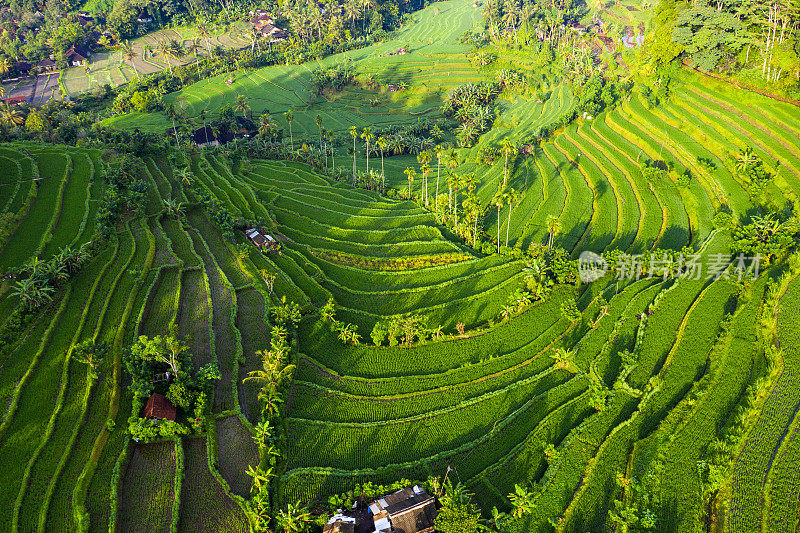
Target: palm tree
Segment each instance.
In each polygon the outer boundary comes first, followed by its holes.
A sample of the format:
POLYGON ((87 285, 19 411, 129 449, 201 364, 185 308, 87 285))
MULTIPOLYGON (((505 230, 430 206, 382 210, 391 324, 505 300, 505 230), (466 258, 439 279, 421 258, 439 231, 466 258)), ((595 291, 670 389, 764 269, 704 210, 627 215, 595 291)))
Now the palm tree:
POLYGON ((381 136, 377 139, 376 143, 380 151, 381 157, 381 164, 382 186, 382 190, 386 191, 385 190, 385 182, 384 159, 384 152, 388 145, 387 140, 385 136, 381 136))
POLYGON ((334 142, 336 138, 335 132, 331 131, 327 131, 327 138, 330 148, 331 155, 332 161, 332 167, 334 175, 336 171, 335 162, 335 151, 334 142))
POLYGON ((428 204, 428 189, 427 176, 431 169, 428 165, 433 158, 433 154, 428 150, 423 150, 418 154, 417 159, 422 166, 426 170, 420 169, 423 173, 424 200, 426 207, 428 204))
POLYGON ((238 94, 236 100, 236 104, 234 110, 240 113, 245 117, 250 118, 252 110, 248 102, 247 96, 243 94, 238 94))
POLYGON ((319 143, 320 151, 322 151, 322 135, 323 137, 322 128, 322 117, 319 113, 315 117, 315 124, 317 125, 318 129, 319 139, 319 143))
POLYGON ((559 231, 561 227, 561 223, 559 219, 554 215, 549 215, 547 218, 546 223, 549 235, 548 244, 548 248, 552 249, 553 240, 555 235, 559 231))
POLYGON ((420 168, 420 170, 423 176, 423 186, 424 190, 423 190, 425 206, 427 207, 429 205, 428 198, 428 175, 431 171, 431 167, 427 163, 423 163, 420 168))
POLYGON ((362 132, 361 137, 365 142, 366 146, 366 172, 369 173, 369 162, 370 148, 370 144, 375 137, 371 127, 365 127, 362 132))
POLYGON ((445 147, 442 145, 438 145, 435 147, 435 151, 437 159, 437 179, 435 197, 435 202, 438 201, 440 177, 440 170, 442 157, 445 155, 445 147))
POLYGON ((515 307, 509 304, 504 304, 501 308, 501 315, 504 320, 508 320, 512 314, 516 311, 515 307))
POLYGON ((259 134, 263 137, 269 137, 270 139, 274 139, 277 126, 273 120, 269 112, 265 112, 260 116, 259 121, 259 134))
POLYGON ((5 76, 10 70, 11 66, 9 61, 8 58, 4 57, 0 57, 0 77, 5 76))
MULTIPOLYGON (((451 173, 451 174, 459 164, 458 159, 458 155, 457 151, 452 147, 446 154, 446 162, 451 173)), ((450 184, 449 187, 449 206, 452 213, 452 201, 453 199, 452 182, 448 180, 450 184)))
POLYGON ((500 248, 500 213, 503 206, 506 200, 506 194, 499 190, 494 196, 492 202, 497 208, 497 251, 499 254, 500 248))
POLYGON ((350 133, 353 138, 353 180, 354 186, 356 181, 356 141, 358 137, 358 128, 355 126, 351 126, 349 130, 350 133))
POLYGON ((138 54, 134 51, 128 40, 124 40, 122 44, 122 50, 124 59, 133 67, 138 80, 139 76, 138 71, 133 60, 138 54))
POLYGON ((164 58, 166 58, 166 62, 168 66, 171 76, 172 74, 172 68, 171 63, 169 59, 169 43, 165 40, 159 42, 158 48, 164 58))
POLYGON ((505 138, 502 143, 502 147, 504 152, 505 159, 504 168, 504 176, 503 187, 506 187, 507 183, 508 175, 508 160, 509 156, 512 152, 516 150, 516 145, 509 138, 505 138))
POLYGON ((408 179, 409 185, 408 198, 411 199, 412 197, 412 184, 417 174, 415 170, 411 167, 407 167, 404 171, 408 179))
POLYGON ((511 214, 514 204, 519 201, 519 193, 512 188, 510 188, 506 194, 506 199, 508 203, 509 207, 507 222, 507 228, 505 246, 508 247, 511 214))
POLYGON ((210 52, 211 48, 209 43, 210 33, 208 26, 203 22, 199 22, 195 27, 197 34, 198 38, 205 40, 206 46, 206 51, 210 52))
POLYGON ((351 19, 351 28, 353 33, 355 33, 355 20, 360 16, 361 12, 361 8, 356 2, 356 0, 349 0, 344 6, 344 11, 345 17, 351 19))
POLYGON ((0 107, 0 119, 7 127, 11 128, 24 124, 25 118, 20 108, 16 105, 11 105, 8 101, 4 101, 1 109, 0 107))
POLYGON ((294 151, 292 125, 294 117, 293 112, 290 108, 289 110, 288 109, 284 114, 284 115, 289 126, 290 132, 290 134, 291 150, 294 151))

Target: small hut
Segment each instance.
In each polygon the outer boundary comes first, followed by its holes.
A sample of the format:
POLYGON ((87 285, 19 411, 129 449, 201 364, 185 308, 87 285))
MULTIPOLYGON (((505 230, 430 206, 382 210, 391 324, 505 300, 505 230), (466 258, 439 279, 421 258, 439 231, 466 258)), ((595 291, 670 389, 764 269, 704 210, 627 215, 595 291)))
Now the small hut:
POLYGON ((435 501, 434 497, 429 495, 419 486, 407 487, 373 502, 369 507, 372 514, 376 533, 381 533, 385 531, 401 531, 405 533, 432 533, 434 529, 434 522, 436 514, 435 501))
POLYGON ((159 419, 175 421, 176 415, 176 407, 164 396, 154 392, 149 398, 145 406, 143 414, 143 418, 152 419, 159 419))

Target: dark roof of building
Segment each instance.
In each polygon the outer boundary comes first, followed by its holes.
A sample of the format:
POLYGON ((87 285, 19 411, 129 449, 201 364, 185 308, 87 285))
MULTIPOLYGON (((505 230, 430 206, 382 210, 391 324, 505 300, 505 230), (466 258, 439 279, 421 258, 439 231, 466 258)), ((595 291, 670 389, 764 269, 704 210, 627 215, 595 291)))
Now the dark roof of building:
POLYGON ((150 418, 165 419, 174 421, 176 417, 176 409, 166 397, 157 393, 153 393, 148 400, 144 409, 143 418, 150 418))
POLYGON ((68 59, 71 60, 77 59, 84 60, 88 59, 90 56, 89 50, 81 46, 73 45, 65 54, 68 59))
POLYGON ((204 144, 212 142, 219 140, 213 130, 210 126, 205 126, 198 129, 193 132, 193 139, 195 143, 200 144, 204 144))
POLYGON ((397 504, 397 511, 393 510, 394 506, 390 506, 387 510, 393 528, 401 530, 407 533, 415 533, 433 530, 436 513, 434 498, 422 493, 405 502, 397 504))
POLYGON ((52 68, 56 66, 55 62, 51 59, 47 58, 45 58, 36 65, 43 68, 52 68))
POLYGON ((355 522, 343 522, 338 520, 334 522, 326 524, 323 528, 323 533, 355 533, 355 522))
POLYGON ((237 115, 235 118, 237 124, 240 128, 245 129, 249 131, 256 131, 257 127, 255 123, 251 120, 245 117, 237 115))
POLYGON ((392 519, 396 515, 405 513, 418 507, 421 507, 425 504, 433 502, 433 498, 425 493, 417 494, 396 503, 390 503, 385 509, 392 519))
POLYGON ((435 499, 419 487, 407 487, 381 498, 369 506, 373 513, 380 510, 376 517, 388 517, 393 529, 407 533, 412 533, 433 531, 434 521, 436 514, 435 499))

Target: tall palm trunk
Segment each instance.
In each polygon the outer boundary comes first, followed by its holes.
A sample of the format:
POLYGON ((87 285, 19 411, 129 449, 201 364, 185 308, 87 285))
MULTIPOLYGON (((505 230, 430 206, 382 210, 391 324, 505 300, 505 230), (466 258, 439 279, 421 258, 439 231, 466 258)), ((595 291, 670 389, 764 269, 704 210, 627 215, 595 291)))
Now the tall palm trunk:
POLYGON ((500 207, 498 204, 497 209, 497 251, 499 254, 500 248, 500 207))
POLYGON ((509 238, 510 222, 512 208, 512 204, 510 202, 509 207, 509 211, 507 221, 507 228, 505 246, 508 247, 509 238))

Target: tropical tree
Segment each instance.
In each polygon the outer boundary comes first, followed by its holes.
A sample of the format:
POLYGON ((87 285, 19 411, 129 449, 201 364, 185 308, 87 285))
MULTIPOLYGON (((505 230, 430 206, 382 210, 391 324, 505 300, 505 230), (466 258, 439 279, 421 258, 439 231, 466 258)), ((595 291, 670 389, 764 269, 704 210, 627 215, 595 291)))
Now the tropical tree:
POLYGON ((500 214, 501 210, 505 203, 507 199, 507 195, 499 189, 492 199, 492 203, 497 207, 497 251, 499 254, 500 248, 500 214))
POLYGON ((25 120, 24 114, 18 105, 11 105, 8 101, 4 101, 2 106, 0 109, 0 120, 5 125, 10 128, 23 124, 25 120))
POLYGON ((549 215, 547 218, 546 223, 549 234, 548 244, 548 248, 552 250, 553 241, 555 234, 559 231, 561 227, 561 223, 558 217, 554 215, 549 215))
MULTIPOLYGON (((449 170, 451 174, 459 164, 457 151, 452 147, 445 155, 447 165, 449 170)), ((449 183, 449 206, 452 214, 452 202, 453 198, 452 181, 448 179, 449 183)))
POLYGON ((415 178, 417 174, 415 170, 411 167, 407 167, 404 171, 404 173, 407 177, 409 185, 408 198, 411 199, 412 197, 412 185, 415 178))
POLYGON ((388 145, 387 140, 385 136, 379 136, 376 143, 380 151, 381 157, 381 166, 382 186, 382 190, 386 191, 385 190, 385 182, 384 159, 384 152, 388 145))
POLYGON ((124 58, 131 66, 134 70, 138 80, 139 74, 134 62, 135 57, 138 55, 130 44, 128 40, 122 41, 122 53, 124 58))
POLYGON ((504 166, 504 176, 503 187, 507 187, 508 173, 508 168, 509 156, 517 150, 515 143, 508 138, 505 138, 502 142, 502 147, 504 154, 505 159, 504 166))
POLYGON ((520 518, 528 514, 532 513, 535 507, 534 502, 534 493, 524 488, 524 487, 516 483, 514 492, 508 495, 508 496, 513 508, 512 515, 516 518, 520 518))
POLYGON ((236 100, 236 104, 234 108, 235 111, 241 113, 244 117, 251 118, 252 110, 248 102, 247 96, 243 94, 238 94, 236 100))
POLYGON ((286 120, 289 126, 290 132, 290 134, 291 150, 294 151, 293 138, 292 124, 294 119, 293 111, 289 108, 284 114, 286 120))
POLYGON ((438 198, 439 193, 440 173, 441 163, 442 159, 445 155, 445 147, 442 145, 437 145, 435 148, 435 152, 437 160, 437 177, 435 197, 435 202, 438 198))
POLYGON ((306 508, 302 507, 298 504, 291 504, 290 502, 285 510, 282 510, 277 513, 275 520, 279 531, 287 533, 300 533, 306 531, 310 525, 311 521, 311 515, 306 508))
POLYGON ((508 247, 510 226, 510 222, 513 206, 519 201, 520 197, 519 193, 512 188, 510 188, 506 194, 506 200, 509 206, 509 210, 507 220, 507 230, 506 235, 505 246, 508 247))
POLYGON ((365 142, 366 146, 366 172, 369 173, 369 162, 370 148, 370 144, 375 137, 371 127, 365 127, 362 132, 361 137, 365 142))
POLYGON ((359 134, 357 126, 351 126, 349 130, 350 134, 353 138, 353 183, 355 186, 356 180, 356 142, 359 134))
POLYGON ((36 309, 46 302, 52 300, 53 287, 39 282, 34 277, 30 277, 17 282, 13 287, 11 294, 19 298, 25 307, 30 310, 36 309))
POLYGON ((167 199, 163 201, 165 213, 172 218, 179 219, 184 213, 184 208, 182 202, 172 199, 167 199))

